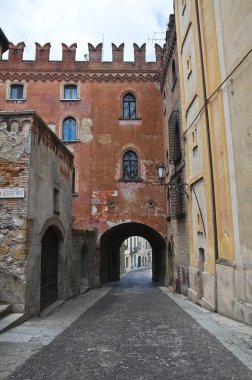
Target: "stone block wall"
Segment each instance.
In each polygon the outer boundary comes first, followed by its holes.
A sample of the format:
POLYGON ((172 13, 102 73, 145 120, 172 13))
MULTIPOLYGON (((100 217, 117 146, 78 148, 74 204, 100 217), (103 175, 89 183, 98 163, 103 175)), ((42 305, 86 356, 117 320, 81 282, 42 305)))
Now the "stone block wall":
POLYGON ((25 294, 24 290, 25 272, 25 263, 27 256, 27 248, 26 244, 27 234, 27 216, 28 194, 29 170, 30 165, 29 160, 30 125, 26 118, 19 118, 18 121, 15 117, 9 118, 1 113, 0 116, 0 300, 7 302, 13 305, 13 311, 24 311, 24 306, 25 294), (11 188, 15 191, 11 195, 11 188))

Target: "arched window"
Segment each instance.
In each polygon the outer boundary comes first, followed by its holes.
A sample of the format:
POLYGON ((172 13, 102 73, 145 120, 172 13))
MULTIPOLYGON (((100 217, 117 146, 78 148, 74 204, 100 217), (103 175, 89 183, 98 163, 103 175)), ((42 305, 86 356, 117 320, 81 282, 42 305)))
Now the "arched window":
POLYGON ((136 117, 136 101, 135 96, 130 93, 127 93, 123 98, 123 118, 128 119, 135 119, 136 117))
POLYGON ((138 179, 138 158, 135 152, 131 150, 130 150, 126 152, 123 157, 123 180, 128 181, 133 181, 138 179))
POLYGON ((66 141, 72 141, 76 140, 76 121, 74 118, 70 117, 65 119, 64 118, 63 127, 63 140, 66 141))

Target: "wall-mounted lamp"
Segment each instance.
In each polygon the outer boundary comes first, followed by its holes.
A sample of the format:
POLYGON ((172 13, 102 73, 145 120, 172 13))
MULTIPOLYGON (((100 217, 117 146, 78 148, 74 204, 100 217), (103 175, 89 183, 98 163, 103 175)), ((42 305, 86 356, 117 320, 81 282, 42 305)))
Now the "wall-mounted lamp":
POLYGON ((179 192, 183 192, 189 197, 186 191, 189 187, 189 185, 185 183, 181 182, 176 182, 176 179, 174 182, 174 179, 167 183, 165 183, 165 177, 167 173, 168 172, 166 166, 163 164, 158 164, 160 163, 156 164, 156 165, 158 176, 160 183, 161 186, 166 186, 170 189, 168 190, 173 190, 173 189, 179 192))
POLYGON ((162 185, 166 175, 166 166, 163 164, 161 164, 157 163, 156 166, 158 174, 158 177, 161 184, 162 185))

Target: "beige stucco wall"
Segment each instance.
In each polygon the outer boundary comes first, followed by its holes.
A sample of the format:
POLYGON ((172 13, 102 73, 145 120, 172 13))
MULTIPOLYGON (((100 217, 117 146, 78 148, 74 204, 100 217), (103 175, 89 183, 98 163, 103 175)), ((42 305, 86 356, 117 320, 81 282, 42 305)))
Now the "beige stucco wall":
MULTIPOLYGON (((249 51, 252 45, 252 5, 251 1, 204 0, 203 2, 198 2, 208 105, 211 145, 212 149, 218 245, 219 258, 216 265, 214 245, 211 192, 209 186, 209 157, 207 153, 207 145, 204 112, 201 113, 187 134, 186 154, 187 164, 187 177, 190 184, 204 181, 205 187, 199 194, 199 199, 206 222, 206 237, 208 249, 205 256, 204 271, 202 275, 203 297, 216 304, 220 312, 251 324, 251 293, 252 237, 251 233, 252 217, 251 195, 252 181, 251 169, 252 155, 251 143, 252 97, 251 89, 252 79, 252 54, 249 54, 229 78, 225 80, 249 51), (194 150, 195 140, 195 130, 197 130, 197 148, 194 150), (217 269, 217 283, 211 280, 217 269), (216 91, 223 81, 223 85, 216 91)), ((183 10, 181 0, 175 0, 175 9, 178 39, 179 63, 181 75, 181 91, 184 131, 190 126, 193 119, 204 104, 199 56, 198 32, 196 26, 196 17, 195 2, 187 0, 183 10), (188 78, 187 56, 191 50, 192 63, 195 56, 195 62, 192 66, 192 72, 188 78)), ((191 195, 190 201, 189 228, 192 241, 190 248, 190 298, 197 302, 197 253, 199 237, 195 231, 196 226, 195 203, 191 195)))

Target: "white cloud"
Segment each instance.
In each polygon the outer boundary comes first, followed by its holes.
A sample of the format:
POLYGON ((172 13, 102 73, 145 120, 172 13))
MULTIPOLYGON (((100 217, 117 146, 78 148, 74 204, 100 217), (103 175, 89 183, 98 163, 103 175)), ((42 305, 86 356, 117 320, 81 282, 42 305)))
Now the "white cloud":
POLYGON ((147 54, 147 60, 155 60, 154 43, 156 42, 162 45, 164 41, 151 41, 154 32, 160 32, 164 34, 155 34, 156 38, 163 38, 170 13, 173 13, 173 0, 70 0, 1 0, 1 14, 2 22, 1 27, 9 40, 15 44, 23 40, 26 45, 24 59, 34 59, 35 53, 35 41, 42 45, 48 41, 52 45, 50 59, 61 59, 61 41, 69 45, 77 41, 77 60, 83 60, 84 54, 88 52, 88 41, 94 45, 104 41, 104 60, 111 60, 111 43, 118 45, 125 42, 125 60, 133 60, 133 42, 141 45, 146 42, 147 54))

